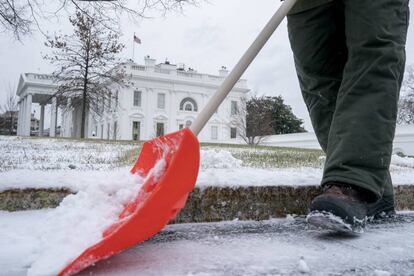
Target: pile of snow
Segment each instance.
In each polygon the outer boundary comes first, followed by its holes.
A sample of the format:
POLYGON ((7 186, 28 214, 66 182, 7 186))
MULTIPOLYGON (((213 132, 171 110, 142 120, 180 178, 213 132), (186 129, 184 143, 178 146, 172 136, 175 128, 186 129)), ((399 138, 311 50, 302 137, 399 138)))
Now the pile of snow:
POLYGON ((310 273, 310 269, 303 256, 302 256, 299 261, 298 264, 298 269, 300 273, 310 273))
POLYGON ((406 157, 402 157, 395 154, 393 156, 392 154, 391 165, 393 165, 402 167, 413 168, 414 170, 414 158, 406 157))
POLYGON ((200 155, 200 165, 201 169, 211 169, 209 168, 221 169, 240 168, 242 165, 242 160, 240 160, 234 157, 233 156, 229 151, 225 150, 214 149, 210 149, 208 150, 201 150, 200 155))
POLYGON ((77 194, 66 197, 62 202, 59 207, 48 213, 47 222, 47 227, 43 228, 44 232, 38 233, 39 246, 32 256, 33 261, 27 275, 55 275, 72 260, 82 253, 85 249, 101 240, 103 231, 109 226, 116 221, 125 204, 133 198, 137 193, 142 183, 142 179, 137 175, 131 175, 127 169, 121 169, 113 172, 101 172, 105 177, 92 180, 76 178, 71 181, 76 182, 87 181, 88 185, 81 184, 77 187, 84 187, 77 194))

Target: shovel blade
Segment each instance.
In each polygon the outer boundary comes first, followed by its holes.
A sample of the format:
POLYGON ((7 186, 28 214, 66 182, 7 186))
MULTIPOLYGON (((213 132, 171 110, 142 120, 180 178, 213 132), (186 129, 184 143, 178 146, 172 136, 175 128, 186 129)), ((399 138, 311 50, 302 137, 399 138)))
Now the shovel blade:
POLYGON ((127 204, 119 216, 118 220, 105 230, 101 241, 88 248, 61 271, 58 275, 72 275, 101 260, 148 239, 160 231, 170 220, 175 218, 180 209, 184 207, 188 195, 194 188, 198 174, 200 154, 199 143, 195 135, 187 128, 182 130, 145 142, 138 158, 130 173, 139 173, 145 180, 140 190, 132 201, 127 204))

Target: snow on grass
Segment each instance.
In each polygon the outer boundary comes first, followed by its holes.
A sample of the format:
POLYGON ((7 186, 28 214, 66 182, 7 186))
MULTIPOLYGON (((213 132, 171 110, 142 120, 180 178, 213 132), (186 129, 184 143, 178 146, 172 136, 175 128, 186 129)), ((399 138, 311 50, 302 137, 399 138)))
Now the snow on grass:
MULTIPOLYGON (((135 160, 139 146, 132 144, 116 144, 89 141, 84 142, 55 139, 34 139, 0 136, 0 191, 13 188, 58 188, 65 187, 77 191, 85 190, 90 184, 111 181, 107 172, 115 177, 120 172, 116 168, 127 161, 128 166, 121 169, 128 172, 128 167, 132 165, 132 158, 135 160), (124 161, 118 162, 125 154, 129 156, 124 161), (70 164, 76 165, 76 169, 69 169, 70 164)), ((324 156, 321 151, 296 149, 266 148, 249 148, 245 146, 209 146, 202 147, 200 170, 197 183, 198 187, 212 186, 264 186, 287 185, 291 186, 314 185, 319 185, 323 171, 324 156), (275 162, 273 167, 268 164, 275 162)), ((414 184, 414 158, 393 156, 390 170, 395 185, 409 185, 414 184)))
POLYGON ((301 167, 311 167, 318 168, 323 166, 324 159, 324 155, 322 151, 316 150, 293 148, 267 147, 260 146, 256 147, 249 147, 241 145, 237 146, 233 145, 229 146, 221 145, 209 145, 201 149, 210 149, 223 150, 231 153, 236 158, 243 161, 244 166, 258 168, 278 168, 301 167))
POLYGON ((70 169, 87 170, 101 170, 116 167, 118 161, 126 151, 134 149, 138 145, 89 141, 81 142, 72 140, 60 139, 53 139, 41 138, 43 139, 14 137, 0 136, 0 172, 15 169, 52 170, 70 169))

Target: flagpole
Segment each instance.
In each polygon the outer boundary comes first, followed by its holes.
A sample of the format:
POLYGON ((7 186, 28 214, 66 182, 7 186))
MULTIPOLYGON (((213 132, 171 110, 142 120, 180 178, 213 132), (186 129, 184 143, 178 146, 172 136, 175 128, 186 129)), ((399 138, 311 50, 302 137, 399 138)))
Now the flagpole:
POLYGON ((132 61, 135 62, 134 60, 135 48, 135 33, 134 31, 133 42, 132 40, 133 44, 133 54, 132 61))

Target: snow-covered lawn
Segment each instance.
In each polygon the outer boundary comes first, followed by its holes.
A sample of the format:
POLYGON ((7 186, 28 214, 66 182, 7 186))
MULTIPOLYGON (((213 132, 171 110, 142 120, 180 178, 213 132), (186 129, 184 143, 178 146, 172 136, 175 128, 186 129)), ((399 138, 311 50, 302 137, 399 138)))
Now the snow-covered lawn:
MULTIPOLYGON (((0 136, 0 191, 11 188, 62 187, 70 188, 76 191, 81 191, 92 185, 117 180, 117 175, 127 173, 139 153, 140 144, 119 143, 96 141, 88 141, 82 142, 74 140, 25 138, 0 136)), ((201 164, 197 185, 201 187, 210 185, 223 186, 235 186, 302 185, 318 185, 321 179, 324 156, 321 151, 300 149, 263 147, 253 148, 244 146, 224 145, 213 145, 202 146, 201 153, 201 164)), ((394 184, 399 185, 414 184, 414 158, 402 157, 394 155, 392 159, 391 171, 394 184)))
POLYGON ((99 142, 89 141, 82 142, 74 140, 38 138, 24 138, 18 137, 0 136, 0 172, 15 169, 44 170, 63 170, 67 169, 88 170, 99 170, 112 168, 118 166, 122 159, 123 155, 137 147, 137 145, 131 144, 99 142))

